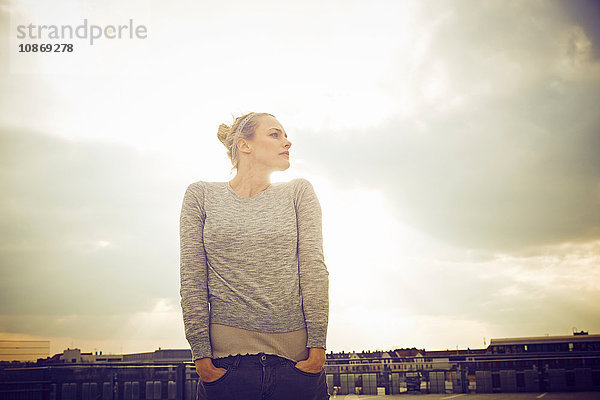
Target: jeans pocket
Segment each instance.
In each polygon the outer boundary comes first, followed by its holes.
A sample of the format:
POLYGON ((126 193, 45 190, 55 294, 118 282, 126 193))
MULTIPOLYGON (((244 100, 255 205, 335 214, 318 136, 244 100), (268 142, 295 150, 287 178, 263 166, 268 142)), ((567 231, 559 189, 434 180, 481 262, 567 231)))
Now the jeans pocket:
POLYGON ((323 369, 320 370, 322 371, 316 372, 309 372, 301 370, 300 369, 296 367, 295 362, 290 360, 289 363, 293 370, 302 375, 312 377, 318 377, 322 375, 323 369))
POLYGON ((232 369, 228 368, 225 373, 225 374, 220 377, 216 380, 208 382, 204 381, 202 381, 202 384, 205 386, 213 386, 218 384, 225 380, 230 374, 231 370, 232 369))

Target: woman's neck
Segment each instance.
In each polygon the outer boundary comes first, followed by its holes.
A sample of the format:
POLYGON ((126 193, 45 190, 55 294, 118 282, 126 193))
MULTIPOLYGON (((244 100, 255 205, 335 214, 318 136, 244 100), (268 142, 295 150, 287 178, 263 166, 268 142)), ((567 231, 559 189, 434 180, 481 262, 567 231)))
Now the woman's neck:
POLYGON ((232 188, 235 192, 241 196, 246 197, 251 197, 262 191, 266 190, 270 185, 270 179, 269 175, 246 174, 238 172, 236 175, 229 183, 232 188))

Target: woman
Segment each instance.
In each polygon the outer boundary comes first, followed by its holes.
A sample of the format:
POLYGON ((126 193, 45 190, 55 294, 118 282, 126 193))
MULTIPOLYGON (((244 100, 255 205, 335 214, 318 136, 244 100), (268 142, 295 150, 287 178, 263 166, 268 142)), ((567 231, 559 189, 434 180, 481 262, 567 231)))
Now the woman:
POLYGON ((217 135, 227 150, 237 175, 229 182, 196 182, 189 185, 184 196, 180 222, 181 264, 181 301, 186 337, 190 344, 197 373, 200 377, 197 394, 201 399, 246 399, 319 400, 328 398, 324 368, 326 335, 328 319, 328 272, 323 258, 322 241, 321 208, 311 184, 305 178, 283 183, 270 183, 270 173, 289 169, 289 151, 291 144, 284 129, 273 115, 265 113, 249 113, 236 119, 231 127, 221 123, 217 135))

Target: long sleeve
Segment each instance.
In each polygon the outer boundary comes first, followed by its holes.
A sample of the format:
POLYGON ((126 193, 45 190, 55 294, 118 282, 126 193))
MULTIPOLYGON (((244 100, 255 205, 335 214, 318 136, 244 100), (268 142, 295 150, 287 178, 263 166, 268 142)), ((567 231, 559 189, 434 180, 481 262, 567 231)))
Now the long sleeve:
POLYGON ((186 337, 191 347, 193 361, 206 357, 212 357, 212 352, 209 333, 209 311, 207 277, 207 264, 203 238, 203 231, 205 215, 204 208, 204 192, 202 183, 194 183, 189 185, 185 193, 182 206, 180 220, 180 288, 181 304, 186 337))
POLYGON ((308 336, 307 347, 319 347, 326 348, 326 341, 329 305, 328 293, 329 281, 327 268, 324 262, 322 238, 322 219, 320 203, 310 182, 304 179, 299 179, 296 201, 298 238, 299 281, 308 336))

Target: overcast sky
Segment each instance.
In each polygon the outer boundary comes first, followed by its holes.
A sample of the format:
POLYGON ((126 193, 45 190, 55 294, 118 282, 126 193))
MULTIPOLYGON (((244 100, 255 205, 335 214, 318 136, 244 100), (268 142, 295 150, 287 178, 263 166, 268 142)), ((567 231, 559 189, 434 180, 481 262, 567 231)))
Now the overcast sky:
POLYGON ((600 37, 597 1, 386 1, 222 2, 172 1, 63 0, 54 2, 0 0, 0 233, 0 339, 50 339, 51 355, 70 347, 109 353, 152 351, 158 348, 186 348, 179 298, 179 214, 186 185, 199 180, 222 181, 233 179, 226 151, 216 137, 218 125, 246 111, 270 112, 280 120, 292 142, 290 170, 271 176, 274 182, 303 176, 312 182, 322 205, 325 260, 330 273, 330 312, 328 351, 352 351, 414 347, 429 349, 482 348, 490 338, 571 334, 573 327, 600 334, 600 37), (73 53, 19 53, 18 44, 45 42, 17 38, 17 25, 82 25, 85 19, 98 26, 133 24, 147 28, 147 38, 97 39, 45 39, 47 43, 74 43, 73 53))

